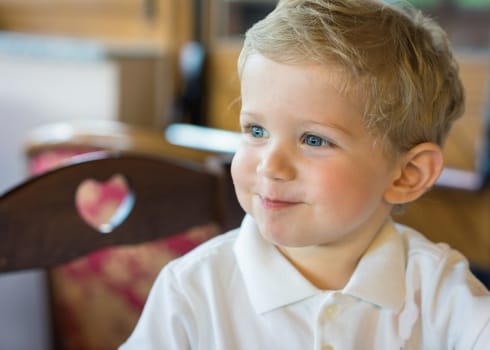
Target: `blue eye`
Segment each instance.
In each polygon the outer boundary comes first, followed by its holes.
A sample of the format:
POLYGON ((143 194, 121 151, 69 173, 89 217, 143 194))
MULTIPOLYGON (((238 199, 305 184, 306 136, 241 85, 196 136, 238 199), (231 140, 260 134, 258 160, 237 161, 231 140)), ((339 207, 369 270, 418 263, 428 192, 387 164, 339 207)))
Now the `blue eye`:
POLYGON ((257 138, 262 138, 266 136, 266 131, 262 127, 255 125, 250 127, 250 133, 252 137, 257 138))
POLYGON ((314 135, 309 134, 304 136, 304 143, 310 146, 317 147, 319 147, 327 144, 328 142, 322 138, 314 135))

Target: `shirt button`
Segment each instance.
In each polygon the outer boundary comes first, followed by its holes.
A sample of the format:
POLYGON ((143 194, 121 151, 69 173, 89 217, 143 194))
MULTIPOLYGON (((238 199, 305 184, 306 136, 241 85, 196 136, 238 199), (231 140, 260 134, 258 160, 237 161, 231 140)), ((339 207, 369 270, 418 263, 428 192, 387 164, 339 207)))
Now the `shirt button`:
POLYGON ((330 345, 324 345, 323 347, 322 345, 322 350, 334 350, 334 347, 330 345))
POLYGON ((326 308, 323 315, 325 320, 328 320, 334 317, 336 313, 336 307, 334 306, 330 306, 326 308))

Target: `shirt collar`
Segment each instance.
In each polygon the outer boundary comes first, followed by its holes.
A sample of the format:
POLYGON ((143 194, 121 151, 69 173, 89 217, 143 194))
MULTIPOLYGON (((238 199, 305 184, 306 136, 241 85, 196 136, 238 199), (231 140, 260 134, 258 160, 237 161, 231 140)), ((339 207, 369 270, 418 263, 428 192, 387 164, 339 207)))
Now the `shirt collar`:
MULTIPOLYGON (((254 219, 247 215, 244 219, 234 249, 238 265, 243 277, 246 288, 252 304, 257 313, 262 313, 303 300, 323 292, 305 279, 275 247, 264 239, 258 231, 254 219)), ((403 243, 393 222, 388 220, 362 257, 351 278, 342 292, 382 307, 397 309, 403 305, 405 294, 405 253, 403 243)))
POLYGON ((395 223, 390 219, 383 226, 364 254, 349 281, 343 290, 343 294, 348 294, 367 301, 381 307, 397 310, 401 308, 405 301, 405 286, 406 254, 402 237, 395 223))
POLYGON ((256 227, 255 222, 251 217, 246 215, 241 226, 240 232, 234 247, 238 265, 243 277, 250 300, 257 313, 263 313, 304 299, 321 292, 301 275, 274 246, 268 242, 261 236, 256 227))

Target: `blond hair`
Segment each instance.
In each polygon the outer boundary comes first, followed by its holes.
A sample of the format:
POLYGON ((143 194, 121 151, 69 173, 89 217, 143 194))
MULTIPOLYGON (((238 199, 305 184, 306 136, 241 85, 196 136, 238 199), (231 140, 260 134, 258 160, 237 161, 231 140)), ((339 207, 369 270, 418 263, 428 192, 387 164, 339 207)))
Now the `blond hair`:
POLYGON ((282 0, 270 14, 247 31, 243 47, 238 62, 240 77, 249 54, 258 53, 280 63, 336 65, 345 74, 344 91, 362 93, 366 101, 365 125, 376 134, 388 140, 392 150, 403 152, 422 142, 431 142, 442 145, 454 120, 462 115, 464 108, 464 96, 462 84, 458 76, 458 66, 452 54, 446 34, 436 23, 410 7, 396 7, 374 0, 282 0))

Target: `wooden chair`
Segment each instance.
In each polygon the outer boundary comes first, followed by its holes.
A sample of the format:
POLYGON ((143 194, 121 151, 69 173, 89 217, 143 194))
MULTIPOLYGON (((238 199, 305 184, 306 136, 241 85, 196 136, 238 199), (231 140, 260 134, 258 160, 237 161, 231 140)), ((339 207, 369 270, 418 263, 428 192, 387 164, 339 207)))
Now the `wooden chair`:
POLYGON ((118 244, 133 244, 153 240, 197 226, 214 222, 225 228, 239 225, 240 216, 232 216, 229 209, 237 204, 230 202, 230 196, 226 191, 228 186, 224 173, 219 174, 189 162, 137 155, 118 154, 102 152, 95 155, 81 156, 62 167, 32 178, 0 196, 0 272, 34 268, 48 268, 69 261, 106 246, 118 244), (131 194, 134 198, 134 207, 129 210, 127 218, 109 232, 99 232, 82 220, 75 205, 75 196, 77 189, 84 180, 91 179, 105 181, 115 174, 122 174, 128 181, 131 194))
MULTIPOLYGON (((243 214, 235 198, 229 175, 229 156, 187 149, 169 144, 157 133, 145 130, 137 130, 118 123, 92 122, 52 125, 32 134, 27 143, 27 152, 31 158, 39 152, 57 148, 84 150, 81 154, 72 157, 39 175, 34 176, 0 196, 0 269, 2 273, 36 268, 54 270, 65 269, 65 280, 67 265, 70 273, 77 271, 77 261, 105 249, 129 249, 129 263, 121 262, 128 257, 117 253, 110 262, 116 270, 122 270, 116 265, 134 264, 135 254, 148 260, 159 260, 160 251, 149 248, 134 254, 142 245, 171 242, 176 235, 190 229, 211 223, 219 224, 220 232, 238 226, 243 214), (85 220, 77 209, 77 193, 86 181, 102 184, 115 176, 128 186, 127 195, 118 210, 121 215, 114 222, 95 227, 85 220)), ((54 337, 58 348, 78 348, 60 340, 54 337)), ((153 275, 144 279, 153 279, 161 266, 153 267, 153 275)), ((123 271, 117 271, 120 279, 128 278, 123 271)), ((125 339, 121 336, 110 344, 125 339)), ((100 262, 100 256, 94 260, 100 262)))

